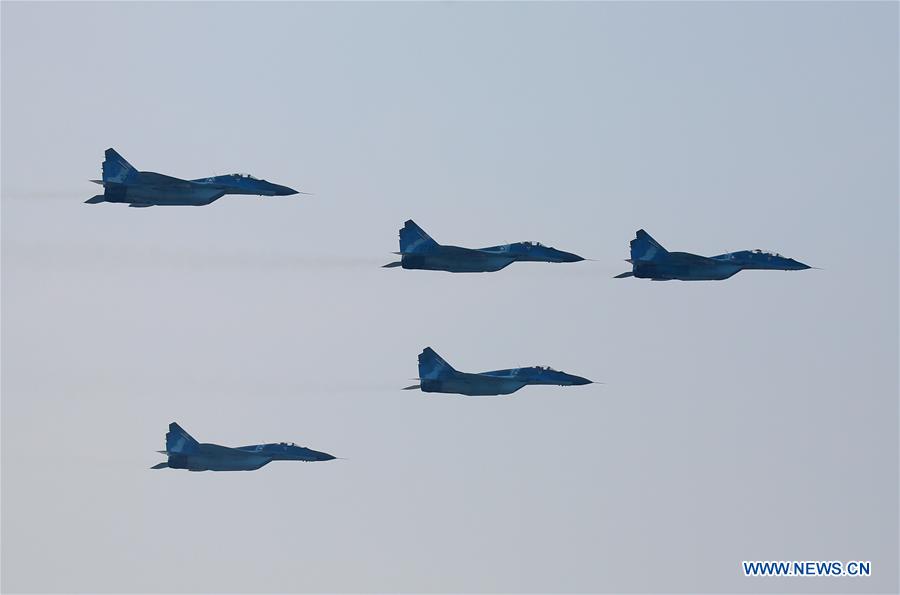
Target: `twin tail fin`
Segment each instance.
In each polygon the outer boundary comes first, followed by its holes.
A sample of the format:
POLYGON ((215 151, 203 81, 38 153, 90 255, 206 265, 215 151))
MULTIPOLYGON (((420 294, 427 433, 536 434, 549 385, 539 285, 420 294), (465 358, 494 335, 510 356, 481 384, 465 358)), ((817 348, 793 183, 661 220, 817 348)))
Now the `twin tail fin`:
POLYGON ((636 238, 630 242, 631 252, 631 261, 646 261, 655 260, 668 255, 668 251, 645 231, 642 229, 636 232, 636 238))
POLYGON ((176 422, 169 423, 169 430, 166 436, 166 451, 170 454, 189 454, 199 452, 199 443, 180 426, 176 422))
POLYGON ((406 253, 427 252, 438 246, 437 242, 412 220, 407 220, 399 233, 400 237, 400 250, 401 254, 406 253))
POLYGON ((456 370, 442 358, 430 347, 426 347, 418 358, 418 367, 420 379, 436 379, 456 372, 456 370))
POLYGON ((105 150, 105 159, 102 165, 102 181, 104 185, 108 183, 117 184, 125 184, 136 181, 138 177, 138 171, 130 164, 117 152, 112 148, 105 150))

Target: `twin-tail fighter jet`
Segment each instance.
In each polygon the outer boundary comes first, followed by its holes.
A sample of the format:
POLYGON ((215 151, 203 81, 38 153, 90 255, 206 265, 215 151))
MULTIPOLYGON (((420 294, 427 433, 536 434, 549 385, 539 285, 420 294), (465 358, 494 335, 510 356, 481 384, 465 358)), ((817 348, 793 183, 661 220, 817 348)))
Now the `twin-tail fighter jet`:
POLYGON ((278 460, 301 461, 308 462, 333 460, 337 458, 329 454, 283 442, 245 446, 233 448, 213 444, 199 443, 176 423, 172 422, 166 435, 166 450, 158 452, 168 455, 168 460, 152 467, 152 469, 172 468, 194 471, 245 471, 258 469, 272 461, 278 460))
POLYGON ((177 178, 153 172, 139 172, 113 149, 105 150, 105 159, 102 165, 102 180, 90 180, 105 187, 104 193, 88 199, 85 203, 94 204, 106 202, 127 204, 131 207, 142 207, 174 205, 204 206, 227 194, 271 196, 287 196, 301 193, 291 188, 256 178, 248 174, 231 174, 191 180, 177 178))
POLYGON ((632 264, 632 270, 616 276, 615 278, 632 277, 650 279, 655 281, 676 280, 725 280, 743 270, 803 270, 813 268, 808 265, 775 253, 760 250, 742 251, 708 257, 682 252, 669 252, 642 229, 636 232, 636 238, 630 242, 631 258, 626 260, 632 264))
POLYGON ((404 390, 420 389, 424 392, 449 393, 471 396, 492 396, 512 394, 527 385, 553 385, 568 386, 592 384, 591 380, 552 369, 546 366, 529 367, 500 370, 478 373, 466 373, 455 370, 430 347, 426 347, 418 358, 419 384, 404 388, 404 390))
POLYGON ((491 272, 500 270, 514 262, 576 262, 584 260, 581 256, 545 246, 537 242, 521 242, 478 249, 473 249, 439 244, 412 220, 407 220, 400 232, 400 261, 389 263, 383 268, 400 267, 407 269, 437 270, 452 272, 491 272))

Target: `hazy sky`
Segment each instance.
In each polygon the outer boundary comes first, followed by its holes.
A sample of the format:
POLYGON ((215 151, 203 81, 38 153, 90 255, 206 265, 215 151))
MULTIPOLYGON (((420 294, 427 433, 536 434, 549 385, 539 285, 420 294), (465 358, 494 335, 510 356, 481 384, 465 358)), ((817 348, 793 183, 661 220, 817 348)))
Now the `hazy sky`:
POLYGON ((190 4, 2 3, 2 591, 194 591, 897 592, 898 586, 898 5, 894 3, 546 3, 190 4), (131 209, 116 204, 84 205, 110 145, 139 168, 188 178, 243 170, 316 196, 269 199, 226 197, 208 207, 131 209), (494 274, 462 275, 380 268, 398 248, 397 229, 411 217, 441 242, 474 246, 532 239, 597 260, 570 265, 518 264, 494 274), (668 248, 705 254, 768 248, 825 270, 742 273, 723 283, 656 283, 611 277, 628 269, 628 242, 642 226, 668 248), (349 459, 317 464, 274 463, 252 474, 151 471, 173 419, 202 441, 231 445, 288 440, 349 459), (507 398, 476 399, 398 390, 416 376, 416 355, 429 344, 459 369, 472 371, 545 364, 606 383, 584 387, 529 387, 507 398), (746 560, 872 560, 873 577, 862 579, 744 579, 739 562, 746 560))

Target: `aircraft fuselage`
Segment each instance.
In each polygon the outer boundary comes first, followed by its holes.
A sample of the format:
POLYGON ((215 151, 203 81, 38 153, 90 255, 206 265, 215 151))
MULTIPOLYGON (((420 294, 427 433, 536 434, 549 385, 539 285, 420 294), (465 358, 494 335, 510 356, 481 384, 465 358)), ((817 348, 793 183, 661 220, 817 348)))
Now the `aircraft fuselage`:
POLYGON ((421 378, 420 389, 425 392, 462 394, 468 396, 494 396, 511 394, 528 385, 551 385, 568 386, 590 384, 588 379, 547 368, 535 367, 527 367, 476 373, 468 373, 456 371, 446 371, 435 377, 421 378))

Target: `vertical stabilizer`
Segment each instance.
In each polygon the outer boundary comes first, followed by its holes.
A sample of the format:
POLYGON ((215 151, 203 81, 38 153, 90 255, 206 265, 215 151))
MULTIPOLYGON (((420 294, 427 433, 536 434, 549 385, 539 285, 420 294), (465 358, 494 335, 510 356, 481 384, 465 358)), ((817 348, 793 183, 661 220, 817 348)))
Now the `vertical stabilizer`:
POLYGON ((169 430, 166 436, 166 451, 170 454, 185 454, 194 453, 199 451, 199 443, 182 428, 177 423, 173 422, 169 424, 169 430))
POLYGON ((454 368, 451 366, 430 347, 426 347, 418 358, 419 379, 436 379, 449 374, 456 372, 454 368))
POLYGON ((430 237, 427 233, 412 220, 407 220, 400 232, 400 252, 405 253, 426 252, 438 246, 437 242, 430 237))
POLYGON ((658 259, 667 255, 668 251, 645 231, 642 229, 636 232, 636 238, 630 242, 631 252, 631 261, 646 261, 658 259))
POLYGON ((105 159, 102 165, 102 180, 104 184, 109 183, 114 183, 124 184, 135 181, 138 176, 137 170, 112 148, 108 148, 105 153, 105 159))

